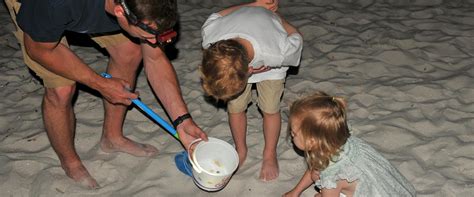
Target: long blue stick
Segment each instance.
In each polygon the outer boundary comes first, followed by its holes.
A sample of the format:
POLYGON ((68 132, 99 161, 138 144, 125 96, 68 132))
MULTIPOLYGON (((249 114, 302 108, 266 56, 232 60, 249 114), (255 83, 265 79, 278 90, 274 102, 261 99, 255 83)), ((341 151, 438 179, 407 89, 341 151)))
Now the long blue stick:
MULTIPOLYGON (((150 108, 141 101, 138 99, 132 99, 131 101, 139 108, 143 111, 162 126, 172 135, 177 139, 179 140, 179 137, 175 129, 169 123, 164 120, 150 108)), ((101 73, 101 76, 105 78, 111 78, 113 77, 109 74, 104 72, 105 73, 101 73)))

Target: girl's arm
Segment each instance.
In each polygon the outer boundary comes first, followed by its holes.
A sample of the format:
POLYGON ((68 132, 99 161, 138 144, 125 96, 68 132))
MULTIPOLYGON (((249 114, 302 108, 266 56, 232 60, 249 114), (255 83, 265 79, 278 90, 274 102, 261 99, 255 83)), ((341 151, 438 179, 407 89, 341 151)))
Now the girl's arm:
POLYGON ((321 191, 321 197, 338 197, 340 196, 340 192, 341 190, 336 188, 332 189, 324 189, 324 187, 321 191))
POLYGON ((300 196, 302 192, 308 188, 313 182, 312 175, 312 171, 308 169, 300 180, 298 184, 291 190, 283 195, 285 197, 296 197, 300 196))
POLYGON ((321 188, 321 196, 324 197, 339 197, 342 191, 344 190, 346 192, 343 194, 350 196, 351 196, 354 194, 357 182, 358 181, 356 181, 349 183, 348 181, 344 180, 339 180, 338 182, 337 180, 337 184, 336 188, 330 189, 321 188))

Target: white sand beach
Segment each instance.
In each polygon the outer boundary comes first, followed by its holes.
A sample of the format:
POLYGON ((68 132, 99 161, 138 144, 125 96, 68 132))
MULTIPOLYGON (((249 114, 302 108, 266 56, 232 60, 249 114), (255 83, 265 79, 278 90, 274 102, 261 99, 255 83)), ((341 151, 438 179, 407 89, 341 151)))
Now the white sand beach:
MULTIPOLYGON (((287 139, 288 104, 303 95, 319 90, 346 98, 349 104, 349 119, 355 135, 367 141, 387 158, 415 187, 419 197, 474 196, 474 0, 280 0, 279 12, 291 23, 298 27, 304 38, 304 46, 300 68, 289 71, 282 103, 282 132, 278 147, 280 175, 276 181, 263 182, 258 179, 263 148, 262 117, 254 103, 248 110, 248 140, 249 152, 246 162, 232 178, 227 186, 219 192, 207 192, 198 188, 191 178, 178 171, 173 161, 174 155, 182 150, 181 145, 161 127, 134 108, 129 110, 124 127, 126 136, 138 141, 154 145, 160 150, 159 155, 149 158, 136 157, 123 153, 108 154, 101 151, 98 143, 102 132, 103 112, 102 101, 98 94, 81 86, 74 106, 77 122, 75 143, 77 151, 85 165, 102 187, 97 190, 88 190, 76 184, 66 176, 49 142, 42 123, 41 108, 43 89, 40 81, 32 76, 23 62, 21 51, 13 34, 14 27, 4 4, 0 8, 0 196, 200 196, 245 197, 280 196, 296 185, 306 168, 303 157, 297 154, 287 139)), ((197 69, 201 59, 201 42, 200 27, 210 14, 235 3, 249 1, 225 0, 179 0, 179 39, 174 45, 176 49, 170 56, 177 72, 184 98, 194 119, 208 135, 233 143, 224 107, 205 101, 197 69)), ((108 58, 92 46, 73 45, 72 49, 98 72, 104 72, 108 58)), ((143 69, 139 75, 137 89, 143 102, 169 121, 147 82, 143 69)), ((307 197, 315 195, 314 189, 310 188, 301 195, 307 197)))

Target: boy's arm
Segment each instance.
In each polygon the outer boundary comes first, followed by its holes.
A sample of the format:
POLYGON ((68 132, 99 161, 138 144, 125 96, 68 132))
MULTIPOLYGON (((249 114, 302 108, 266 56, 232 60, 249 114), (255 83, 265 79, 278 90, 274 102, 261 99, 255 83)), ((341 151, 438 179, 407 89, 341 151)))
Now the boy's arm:
POLYGON ((311 170, 307 170, 296 186, 290 191, 284 194, 283 196, 286 197, 295 197, 300 196, 302 192, 308 188, 313 182, 312 177, 312 172, 311 170))
POLYGON ((217 13, 222 16, 223 16, 227 15, 240 8, 244 6, 248 6, 263 7, 270 10, 274 12, 278 9, 278 0, 257 0, 254 2, 245 4, 237 5, 227 8, 217 13))
POLYGON ((284 58, 282 65, 294 66, 298 66, 300 63, 301 55, 303 44, 303 38, 300 32, 292 25, 286 21, 283 17, 279 16, 281 20, 282 25, 284 29, 287 33, 287 37, 286 42, 282 51, 284 58))
POLYGON ((294 26, 289 23, 282 17, 281 16, 280 14, 279 16, 280 18, 283 26, 286 31, 288 35, 290 35, 294 33, 302 34, 294 27, 294 26))

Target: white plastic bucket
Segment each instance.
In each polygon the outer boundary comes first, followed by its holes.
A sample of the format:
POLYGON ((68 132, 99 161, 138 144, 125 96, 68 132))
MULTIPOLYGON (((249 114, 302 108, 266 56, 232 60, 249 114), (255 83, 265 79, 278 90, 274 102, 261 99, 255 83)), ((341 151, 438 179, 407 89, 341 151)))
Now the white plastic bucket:
POLYGON ((196 185, 202 189, 208 191, 218 191, 225 187, 235 170, 237 169, 239 161, 238 155, 233 146, 222 140, 215 138, 209 137, 207 142, 200 139, 194 141, 190 144, 190 148, 193 144, 198 143, 195 147, 191 155, 188 154, 189 160, 193 167, 192 174, 193 172, 193 179, 196 185))

